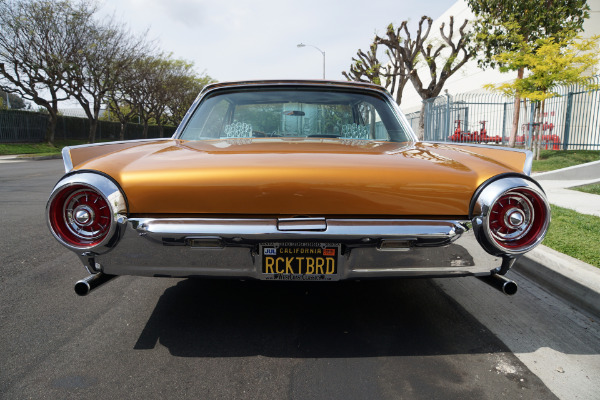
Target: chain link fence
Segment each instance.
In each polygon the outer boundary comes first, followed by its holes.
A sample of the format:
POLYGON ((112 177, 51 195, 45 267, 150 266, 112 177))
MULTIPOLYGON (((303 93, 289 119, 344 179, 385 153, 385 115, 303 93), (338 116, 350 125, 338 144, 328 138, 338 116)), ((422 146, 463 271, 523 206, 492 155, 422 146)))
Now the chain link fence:
MULTIPOLYGON (((513 123, 514 99, 491 93, 468 93, 456 95, 446 95, 425 101, 425 121, 424 139, 430 141, 507 144, 513 123)), ((542 148, 557 150, 600 150, 600 90, 586 90, 576 84, 558 89, 559 95, 547 100, 541 124, 535 125, 534 104, 521 100, 517 137, 517 145, 529 146, 536 131, 540 131, 542 148)), ((418 130, 419 112, 406 115, 416 132, 418 130)), ((600 77, 592 77, 591 83, 600 84, 600 77)))
MULTIPOLYGON (((47 114, 24 111, 0 110, 0 143, 35 143, 44 141, 49 121, 47 114)), ((89 135, 90 121, 86 118, 59 116, 55 132, 55 140, 78 140, 87 141, 89 135)), ((96 134, 96 141, 106 141, 119 140, 121 126, 119 122, 99 121, 96 134)), ((143 124, 128 123, 125 132, 125 140, 143 139, 143 124)), ((160 138, 160 130, 158 126, 152 125, 148 127, 148 138, 160 138)), ((170 126, 163 126, 163 137, 171 137, 175 131, 176 127, 170 126)))

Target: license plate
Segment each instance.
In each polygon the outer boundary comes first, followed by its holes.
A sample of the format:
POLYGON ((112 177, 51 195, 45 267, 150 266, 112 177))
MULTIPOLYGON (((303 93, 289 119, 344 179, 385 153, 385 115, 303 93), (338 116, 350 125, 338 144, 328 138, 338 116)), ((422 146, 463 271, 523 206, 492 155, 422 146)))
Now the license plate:
POLYGON ((259 246, 260 261, 261 269, 261 279, 265 280, 312 281, 330 281, 339 280, 338 263, 341 245, 338 243, 264 243, 259 246))

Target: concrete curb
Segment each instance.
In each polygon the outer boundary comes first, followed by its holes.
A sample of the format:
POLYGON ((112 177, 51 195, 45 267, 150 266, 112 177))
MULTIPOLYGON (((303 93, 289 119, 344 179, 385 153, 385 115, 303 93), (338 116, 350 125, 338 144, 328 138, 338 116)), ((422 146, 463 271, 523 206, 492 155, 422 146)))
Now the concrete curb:
POLYGON ((53 155, 39 156, 31 155, 33 156, 24 155, 20 155, 16 157, 17 159, 22 160, 43 160, 58 159, 62 159, 62 154, 55 154, 53 155))
POLYGON ((552 293, 561 297, 576 306, 595 315, 600 317, 600 269, 547 247, 540 245, 535 249, 518 259, 512 270, 532 280, 552 293))

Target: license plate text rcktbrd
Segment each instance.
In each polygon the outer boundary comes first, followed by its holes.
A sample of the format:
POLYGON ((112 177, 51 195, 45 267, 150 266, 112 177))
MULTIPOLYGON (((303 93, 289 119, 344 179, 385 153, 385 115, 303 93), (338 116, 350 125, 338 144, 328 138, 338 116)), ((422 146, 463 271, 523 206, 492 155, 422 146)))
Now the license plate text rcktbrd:
POLYGON ((332 275, 337 273, 337 258, 340 247, 313 247, 298 245, 300 246, 276 246, 272 247, 264 246, 262 256, 263 260, 262 265, 262 272, 266 274, 312 275, 332 275))

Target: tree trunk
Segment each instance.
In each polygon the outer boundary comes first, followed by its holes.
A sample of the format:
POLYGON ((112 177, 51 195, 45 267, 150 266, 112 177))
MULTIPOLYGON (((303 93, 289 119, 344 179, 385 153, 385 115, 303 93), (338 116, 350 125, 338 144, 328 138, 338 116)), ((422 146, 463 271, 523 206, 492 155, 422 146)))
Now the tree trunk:
POLYGON ((538 143, 540 139, 540 131, 539 133, 540 127, 539 123, 540 117, 540 103, 536 101, 535 106, 534 117, 532 133, 531 150, 532 150, 534 159, 536 159, 537 155, 538 147, 538 143))
POLYGON ((544 131, 543 126, 544 128, 544 120, 545 104, 545 100, 541 102, 541 108, 538 120, 539 120, 538 131, 538 144, 536 154, 536 160, 540 160, 540 156, 542 141, 542 136, 544 131))
POLYGON ((126 123, 122 122, 120 124, 120 130, 119 139, 121 140, 125 140, 125 137, 126 123))
POLYGON ((57 108, 58 101, 54 92, 52 92, 52 101, 48 102, 44 101, 40 103, 37 102, 35 103, 41 105, 46 108, 49 114, 49 122, 47 128, 46 135, 45 139, 48 144, 53 146, 55 139, 55 133, 57 124, 58 110, 58 106, 57 108))
POLYGON ((396 96, 395 100, 398 106, 400 106, 402 99, 403 91, 405 86, 408 81, 406 80, 402 81, 398 84, 398 91, 396 92, 396 96))
POLYGON ((146 139, 148 138, 148 121, 144 121, 143 130, 143 138, 146 139))
MULTIPOLYGON (((509 147, 515 147, 517 133, 518 133, 519 122, 520 112, 520 105, 521 99, 519 94, 515 95, 514 105, 513 122, 511 132, 509 138, 509 144, 508 142, 509 147)), ((524 68, 520 68, 518 71, 517 80, 521 80, 524 75, 524 68)))
POLYGON ((374 108, 371 108, 371 109, 368 115, 369 115, 369 121, 368 121, 370 129, 370 138, 375 140, 376 136, 376 112, 374 108))
POLYGON ((49 111, 48 123, 45 140, 49 145, 54 146, 55 137, 55 133, 57 122, 57 115, 54 111, 50 110, 49 111))
POLYGON ((96 134, 97 126, 97 119, 89 119, 90 123, 90 130, 89 132, 88 143, 95 143, 96 134))
POLYGON ((425 107, 425 102, 422 102, 421 113, 420 111, 419 120, 419 129, 417 133, 417 136, 419 140, 424 140, 425 127, 424 127, 425 107))

